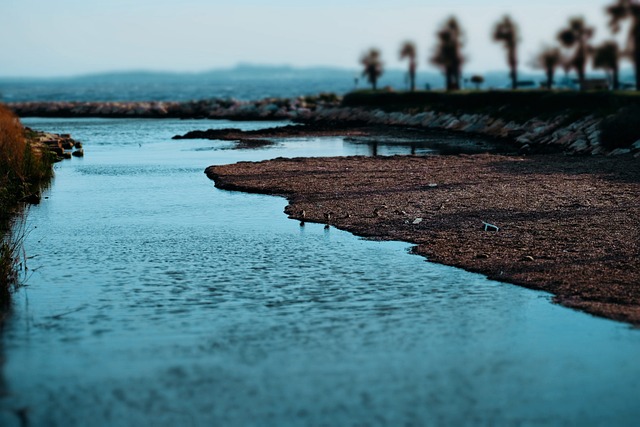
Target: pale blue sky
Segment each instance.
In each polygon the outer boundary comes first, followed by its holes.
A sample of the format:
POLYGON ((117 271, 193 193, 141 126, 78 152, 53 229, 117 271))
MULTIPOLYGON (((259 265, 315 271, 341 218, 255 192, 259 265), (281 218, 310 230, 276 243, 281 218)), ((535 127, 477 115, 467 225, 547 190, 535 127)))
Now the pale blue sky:
POLYGON ((306 67, 319 65, 357 68, 359 55, 370 46, 380 47, 388 67, 404 67, 397 57, 400 43, 407 38, 418 44, 421 70, 429 69, 426 59, 433 48, 436 28, 449 14, 456 14, 466 32, 468 41, 465 50, 469 59, 466 70, 479 72, 506 68, 502 48, 489 40, 492 26, 503 14, 510 13, 522 29, 521 62, 524 67, 544 43, 553 43, 557 31, 570 16, 581 15, 597 27, 596 41, 610 36, 602 8, 613 0, 485 0, 454 0, 449 2, 429 0, 327 0, 312 2, 301 0, 172 0, 0 0, 0 76, 61 76, 120 70, 151 70, 196 72, 216 68, 229 68, 240 62, 260 64, 287 64, 306 67))

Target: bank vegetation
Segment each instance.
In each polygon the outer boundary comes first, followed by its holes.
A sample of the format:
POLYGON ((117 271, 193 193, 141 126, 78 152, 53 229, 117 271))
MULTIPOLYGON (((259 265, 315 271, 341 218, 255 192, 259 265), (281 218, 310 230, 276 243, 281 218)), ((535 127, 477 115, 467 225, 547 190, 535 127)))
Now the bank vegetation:
POLYGON ((53 173, 52 165, 53 159, 49 151, 43 150, 41 146, 33 142, 34 133, 23 127, 16 115, 0 104, 0 271, 0 308, 3 312, 8 305, 12 291, 16 289, 19 284, 19 268, 24 265, 24 258, 21 245, 25 232, 23 228, 13 226, 23 217, 26 204, 36 202, 42 189, 48 185, 53 173))

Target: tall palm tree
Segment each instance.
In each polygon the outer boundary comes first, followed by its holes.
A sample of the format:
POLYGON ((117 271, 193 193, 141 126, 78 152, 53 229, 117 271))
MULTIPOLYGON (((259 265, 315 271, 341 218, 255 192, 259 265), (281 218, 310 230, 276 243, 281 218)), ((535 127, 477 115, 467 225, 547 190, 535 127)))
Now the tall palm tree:
POLYGON ((562 55, 559 48, 555 47, 545 47, 536 57, 533 62, 533 66, 536 68, 543 69, 545 72, 547 80, 546 85, 547 89, 552 89, 554 80, 555 71, 562 63, 562 55))
POLYGON ((587 25, 582 17, 574 17, 569 20, 569 25, 558 33, 558 39, 562 45, 568 48, 574 48, 574 54, 571 60, 571 66, 577 70, 581 90, 584 89, 586 65, 589 52, 589 40, 593 37, 595 30, 587 25))
POLYGON ((512 84, 512 89, 517 89, 517 67, 518 63, 517 54, 517 46, 520 40, 518 28, 514 21, 506 14, 494 27, 493 36, 494 41, 502 43, 507 52, 507 60, 510 70, 510 76, 512 84))
POLYGON ((410 82, 410 90, 415 92, 415 80, 417 64, 416 61, 416 47, 414 43, 410 41, 407 41, 402 44, 400 52, 400 58, 401 60, 405 58, 409 59, 409 65, 408 74, 410 82))
POLYGON ((593 52, 593 64, 594 68, 604 69, 609 73, 611 73, 613 85, 613 89, 615 90, 619 89, 619 68, 620 50, 617 42, 611 40, 603 43, 595 48, 593 52))
POLYGON ((379 49, 372 48, 362 56, 360 61, 364 68, 362 75, 366 76, 374 91, 377 89, 377 83, 378 79, 383 73, 383 63, 381 60, 381 55, 379 49))
POLYGON ((447 90, 456 90, 460 88, 461 72, 464 58, 461 52, 463 44, 463 33, 455 17, 450 17, 442 26, 437 33, 438 41, 434 54, 430 59, 431 63, 441 68, 445 75, 447 90))
POLYGON ((618 1, 606 9, 611 19, 609 24, 615 34, 620 30, 620 22, 629 19, 632 21, 628 40, 629 43, 628 50, 634 64, 635 70, 636 90, 640 90, 640 0, 616 0, 618 1))

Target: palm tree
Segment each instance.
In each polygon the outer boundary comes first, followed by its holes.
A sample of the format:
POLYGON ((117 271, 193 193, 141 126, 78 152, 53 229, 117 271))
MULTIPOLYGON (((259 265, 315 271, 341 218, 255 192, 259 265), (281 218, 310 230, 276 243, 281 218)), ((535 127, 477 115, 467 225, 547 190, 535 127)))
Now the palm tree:
POLYGON ((617 2, 606 9, 611 19, 609 24, 615 34, 619 32, 621 20, 631 19, 631 25, 628 42, 629 42, 628 50, 633 61, 635 68, 636 90, 640 90, 640 1, 636 0, 617 0, 617 2))
POLYGON ((379 49, 372 48, 362 56, 360 61, 364 68, 362 75, 366 76, 374 91, 377 89, 377 81, 379 77, 383 74, 383 63, 380 58, 381 55, 379 49))
POLYGON ((547 89, 552 89, 554 80, 555 71, 562 63, 562 56, 559 48, 555 47, 545 47, 536 57, 533 62, 533 66, 536 68, 543 69, 545 72, 547 80, 546 85, 547 89))
POLYGON ((456 90, 460 88, 461 72, 464 61, 461 51, 463 43, 463 33, 455 17, 450 17, 443 25, 437 33, 438 40, 439 42, 431 59, 431 63, 441 68, 445 75, 447 90, 456 90))
POLYGON ((593 64, 594 68, 604 69, 609 73, 611 73, 613 84, 613 89, 615 90, 619 89, 619 68, 620 50, 617 42, 611 40, 603 43, 594 49, 593 54, 593 64))
POLYGON ((574 48, 575 51, 570 63, 572 67, 577 70, 581 91, 584 89, 586 64, 589 53, 589 40, 595 32, 594 28, 587 25, 582 17, 576 17, 569 20, 569 25, 558 33, 558 39, 562 45, 568 48, 574 48))
POLYGON ((519 42, 519 32, 517 26, 507 14, 506 16, 494 26, 493 37, 494 41, 503 43, 504 47, 507 52, 507 60, 510 70, 510 76, 512 84, 512 89, 517 89, 517 66, 518 62, 517 55, 517 46, 519 42))
POLYGON ((479 75, 474 75, 470 77, 470 82, 475 85, 477 91, 478 90, 479 90, 481 85, 483 84, 485 80, 483 76, 479 75))
POLYGON ((409 67, 408 72, 410 83, 410 90, 415 92, 415 78, 417 65, 416 62, 416 47, 414 43, 409 41, 407 41, 402 44, 400 52, 400 59, 408 58, 409 62, 409 67))

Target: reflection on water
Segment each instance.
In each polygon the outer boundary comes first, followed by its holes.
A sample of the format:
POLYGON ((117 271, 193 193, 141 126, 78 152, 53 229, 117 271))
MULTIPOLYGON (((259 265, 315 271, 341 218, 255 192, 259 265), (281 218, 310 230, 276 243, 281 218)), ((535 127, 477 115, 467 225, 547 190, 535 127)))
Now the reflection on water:
POLYGON ((473 154, 487 152, 510 152, 513 148, 498 140, 480 136, 472 138, 463 135, 440 131, 433 131, 427 134, 421 131, 407 131, 405 136, 382 137, 378 136, 360 136, 343 138, 348 151, 357 151, 362 153, 361 147, 366 147, 367 151, 363 155, 375 156, 404 155, 463 154, 473 154))
MULTIPOLYGON (((284 156, 366 154, 367 146, 346 143, 339 138, 282 141, 260 150, 228 150, 234 143, 199 140, 172 141, 170 136, 203 126, 201 121, 52 120, 32 119, 26 123, 40 129, 70 132, 85 143, 86 157, 57 165, 56 179, 48 198, 30 212, 31 233, 26 247, 34 273, 27 287, 16 296, 15 314, 3 331, 7 394, 0 402, 0 425, 20 425, 18 414, 25 414, 33 425, 446 425, 482 424, 629 425, 638 417, 640 333, 623 325, 551 305, 548 295, 486 280, 481 276, 433 264, 407 253, 408 244, 371 242, 316 224, 300 226, 283 215, 284 199, 216 190, 203 172, 207 165, 284 156)), ((242 123, 246 129, 270 124, 242 123)), ((226 122, 205 125, 228 127, 226 122)))

